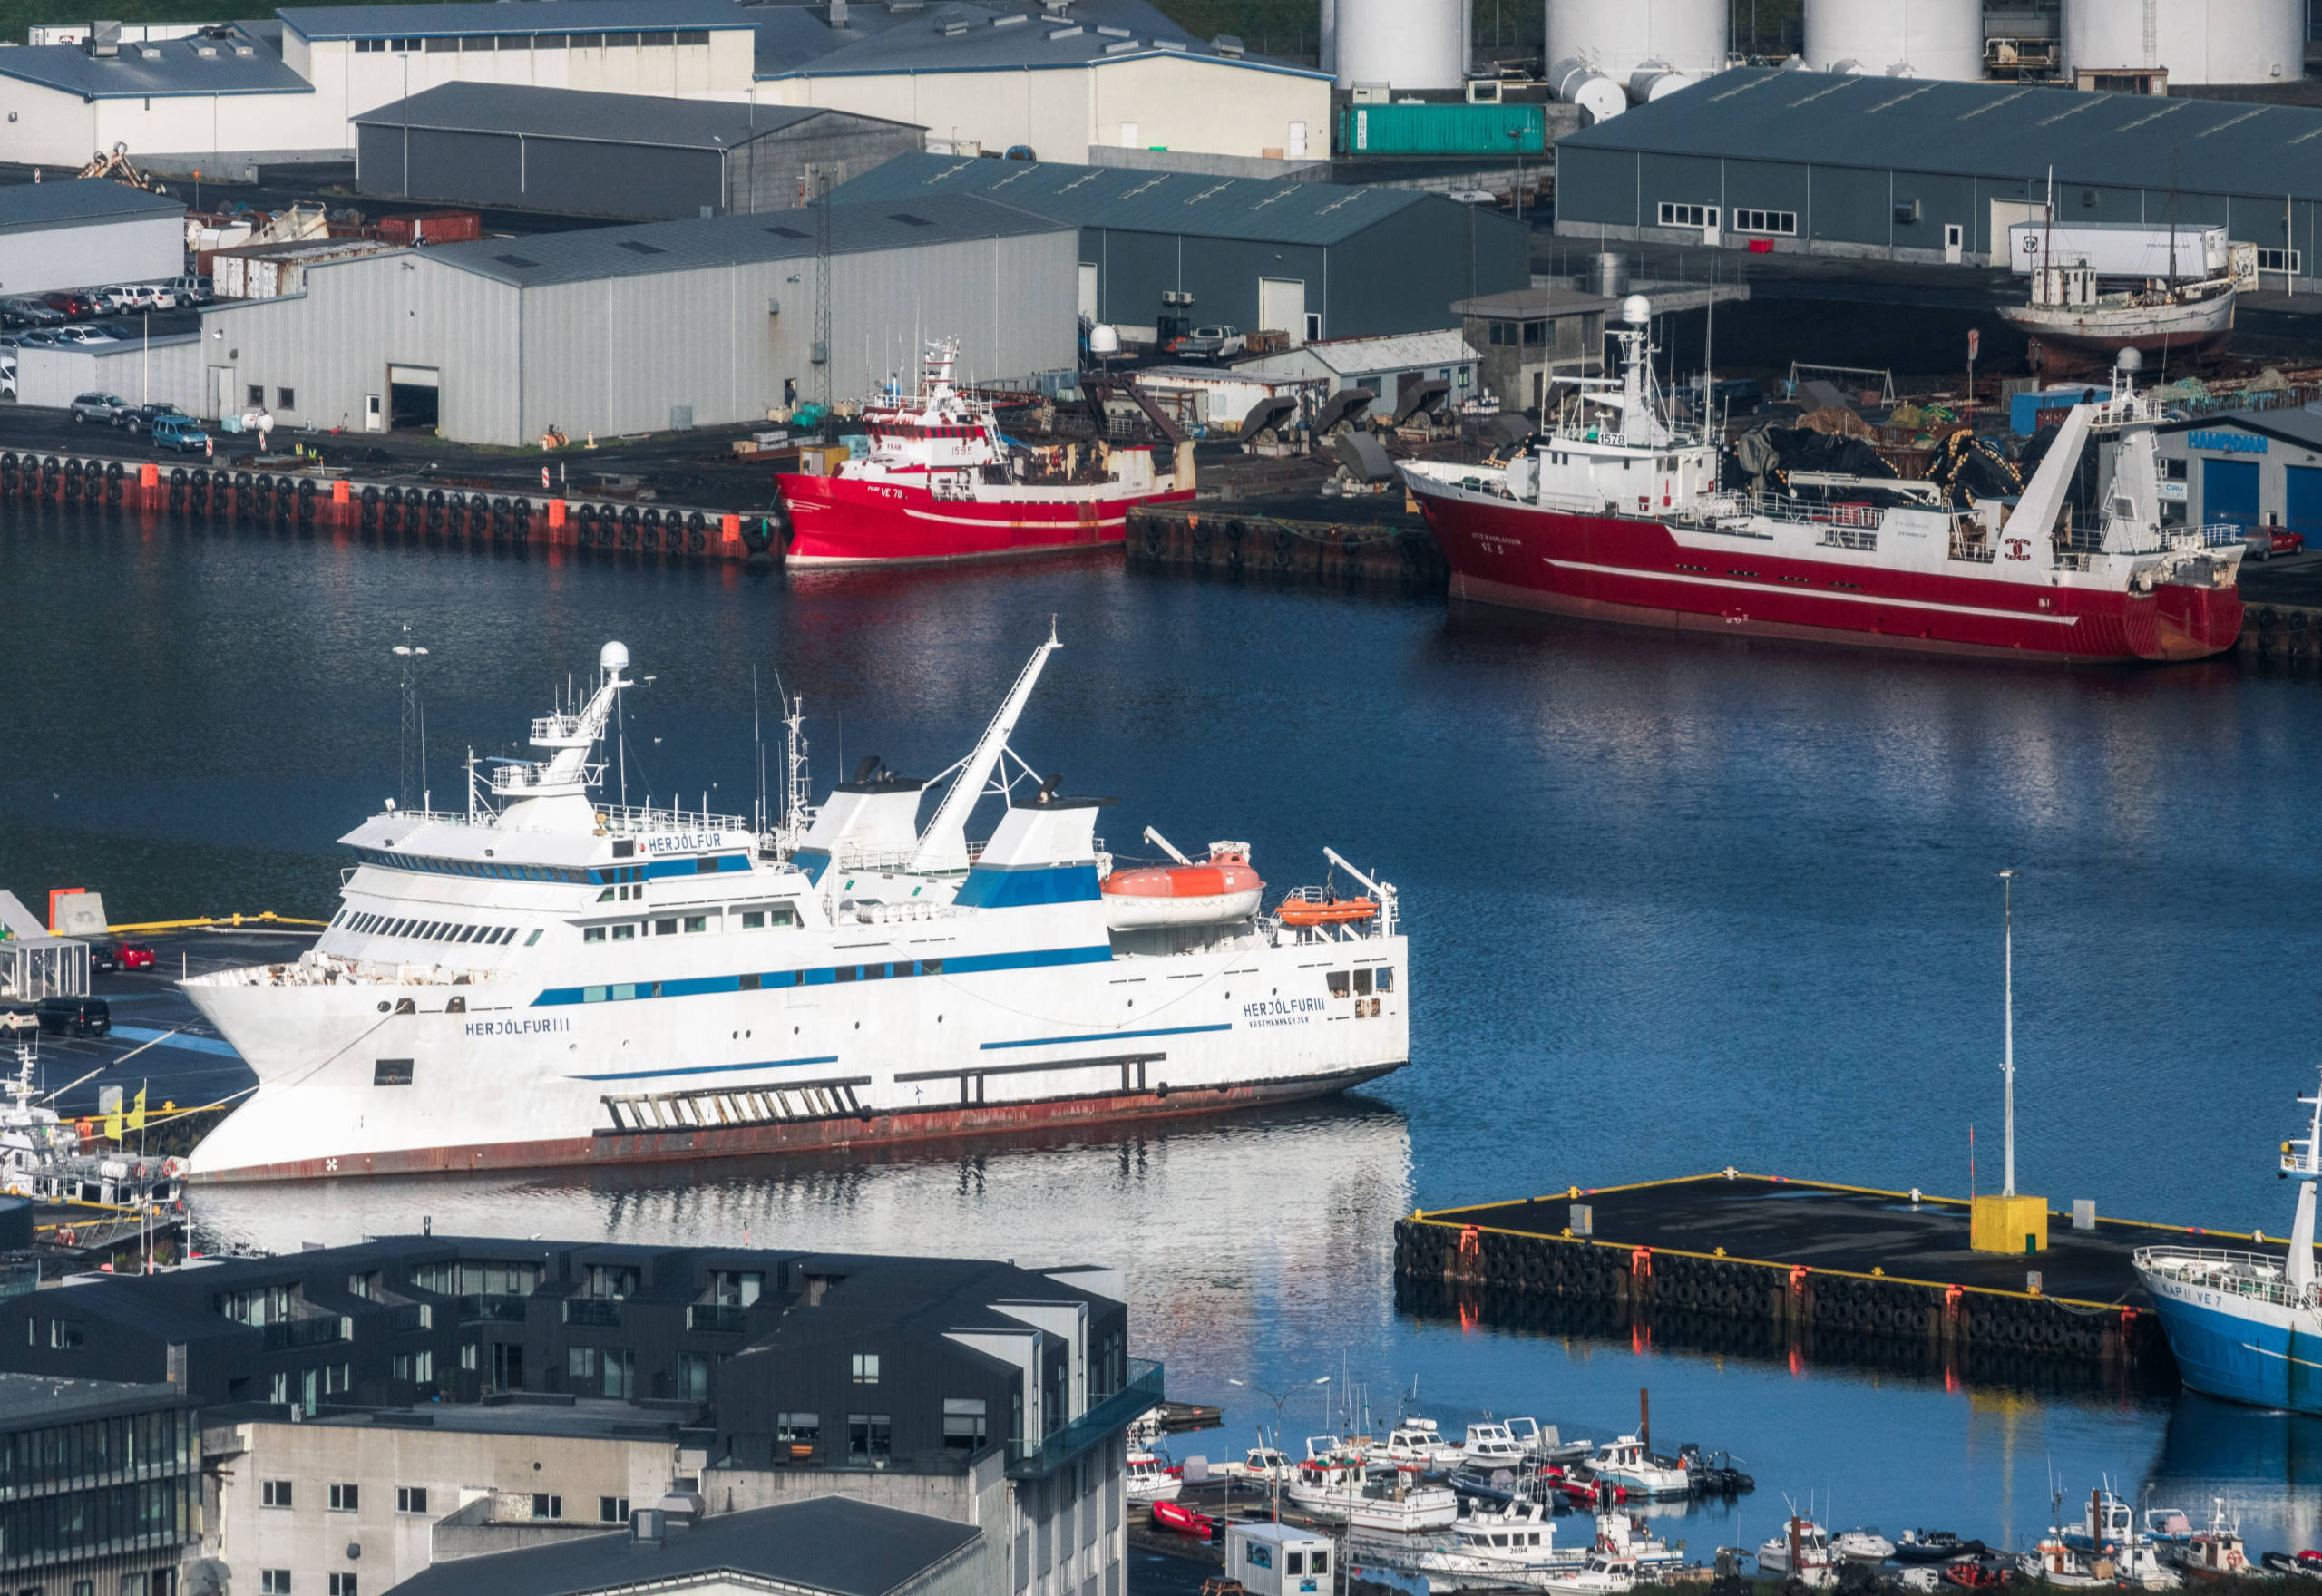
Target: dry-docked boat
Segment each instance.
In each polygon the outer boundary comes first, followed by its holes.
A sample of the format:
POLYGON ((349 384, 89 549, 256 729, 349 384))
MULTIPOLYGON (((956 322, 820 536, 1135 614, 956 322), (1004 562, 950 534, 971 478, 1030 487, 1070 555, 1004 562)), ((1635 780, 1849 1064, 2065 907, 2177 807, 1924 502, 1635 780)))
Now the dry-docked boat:
POLYGON ((1449 1487, 1419 1484, 1403 1469, 1391 1469, 1377 1479, 1361 1462, 1312 1459, 1301 1465, 1283 1494, 1298 1509, 1315 1517, 1346 1523, 1351 1529, 1400 1534, 1450 1527, 1458 1519, 1458 1496, 1449 1487))
POLYGON ((1113 863, 1094 827, 1108 800, 1062 796, 1056 777, 1010 793, 1001 758, 1056 641, 1041 643, 925 823, 918 815, 935 782, 897 776, 872 760, 810 812, 795 704, 786 822, 765 833, 743 818, 602 802, 595 753, 627 686, 628 650, 611 643, 586 706, 532 722, 538 761, 500 764, 463 813, 382 812, 343 838, 356 858, 327 929, 299 960, 193 977, 184 989, 259 1076, 256 1093, 192 1153, 196 1179, 242 1180, 622 1162, 947 1137, 1010 1128, 1189 1114, 1333 1092, 1397 1069, 1408 1057, 1406 954, 1394 891, 1324 852, 1371 892, 1374 919, 1318 926, 1286 923, 1245 894, 1226 894, 1203 917, 1123 924, 1104 889, 1113 863), (989 839, 971 844, 965 828, 988 788, 1008 805, 989 839))
POLYGON ((1449 563, 1452 596, 1578 616, 1725 634, 1751 634, 1996 657, 2116 661, 2197 659, 2230 649, 2239 635, 2241 530, 2167 524, 2154 431, 2162 415, 2151 396, 2134 392, 2130 351, 2105 396, 2073 406, 2018 501, 1953 506, 1939 484, 1890 478, 1768 472, 1738 487, 1727 475, 1721 443, 1694 418, 1672 413, 1653 376, 1649 302, 1636 295, 1625 302, 1622 377, 1585 382, 1562 418, 1504 462, 1400 462, 1400 468, 1449 563), (2086 444, 2093 437, 2115 443, 2112 485, 2097 514, 2078 523, 2064 513, 2086 444))

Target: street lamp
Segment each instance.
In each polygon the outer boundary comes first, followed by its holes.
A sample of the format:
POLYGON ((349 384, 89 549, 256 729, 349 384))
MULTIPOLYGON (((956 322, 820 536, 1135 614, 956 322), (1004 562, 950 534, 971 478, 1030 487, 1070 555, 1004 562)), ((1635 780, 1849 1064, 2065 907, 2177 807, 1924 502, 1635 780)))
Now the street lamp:
POLYGON ((1522 161, 1524 131, 1518 127, 1507 130, 1507 135, 1515 141, 1516 170, 1515 210, 1516 218, 1521 224, 1524 213, 1524 190, 1522 161))
MULTIPOLYGON (((1252 1382, 1229 1377, 1227 1384, 1250 1389, 1272 1401, 1276 1408, 1277 1421, 1274 1435, 1274 1449, 1285 1459, 1287 1455, 1283 1451, 1282 1432, 1283 1413, 1288 1400, 1306 1389, 1327 1386, 1331 1377, 1325 1376, 1288 1388, 1278 1393, 1252 1382)), ((1279 1523, 1280 1467, 1278 1463, 1268 1470, 1273 1488, 1272 1513, 1274 1522, 1279 1523)))

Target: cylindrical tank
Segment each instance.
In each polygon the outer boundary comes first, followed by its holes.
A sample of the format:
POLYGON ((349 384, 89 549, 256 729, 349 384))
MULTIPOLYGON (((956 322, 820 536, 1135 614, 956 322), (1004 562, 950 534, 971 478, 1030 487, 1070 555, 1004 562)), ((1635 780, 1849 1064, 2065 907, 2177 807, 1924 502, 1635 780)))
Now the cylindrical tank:
POLYGON ((2166 68, 2171 83, 2246 83, 2294 81, 2303 76, 2303 0, 2063 0, 2061 24, 2065 71, 2166 68))
POLYGON ((1399 90, 1454 90, 1463 86, 1468 61, 1469 0, 1334 0, 1332 24, 1336 83, 1342 88, 1380 83, 1399 90))
POLYGON ((1644 104, 1678 92, 1695 81, 1692 75, 1671 68, 1665 63, 1645 63, 1629 76, 1626 85, 1627 97, 1635 104, 1644 104))
POLYGON ((1628 258, 1617 253, 1597 253, 1591 260, 1589 292, 1605 298, 1619 299, 1626 296, 1630 280, 1628 258))
MULTIPOLYGON (((1804 0, 1804 59, 1815 71, 1859 71, 1866 74, 1976 82, 1983 76, 1984 29, 1982 0, 1804 0)), ((2111 0, 2112 4, 2135 6, 2141 0, 2111 0)))
POLYGON ((1546 58, 1553 63, 1574 58, 1616 80, 1624 80, 1650 62, 1698 76, 1720 71, 1726 65, 1728 44, 1728 0, 1546 0, 1546 58))
POLYGON ((1578 106, 1588 118, 1591 126, 1622 113, 1627 107, 1627 98, 1619 84, 1576 58, 1556 62, 1547 79, 1556 99, 1578 106))

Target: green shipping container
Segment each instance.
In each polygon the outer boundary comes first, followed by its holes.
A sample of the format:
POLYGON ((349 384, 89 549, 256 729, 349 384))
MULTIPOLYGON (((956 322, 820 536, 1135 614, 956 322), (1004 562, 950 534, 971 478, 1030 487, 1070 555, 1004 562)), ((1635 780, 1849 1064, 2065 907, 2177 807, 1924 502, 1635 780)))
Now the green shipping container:
POLYGON ((1541 105, 1429 104, 1350 105, 1342 112, 1339 153, 1345 155, 1446 155, 1541 154, 1546 151, 1546 112, 1541 105))

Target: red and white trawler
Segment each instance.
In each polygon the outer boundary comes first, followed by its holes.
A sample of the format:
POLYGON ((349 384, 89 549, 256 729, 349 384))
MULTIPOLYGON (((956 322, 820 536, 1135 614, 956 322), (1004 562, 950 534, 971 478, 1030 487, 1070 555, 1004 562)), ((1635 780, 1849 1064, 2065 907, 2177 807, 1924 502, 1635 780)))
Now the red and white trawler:
POLYGON ((939 561, 1094 549, 1123 543, 1128 511, 1137 504, 1192 500, 1195 488, 1191 444, 1180 443, 1165 461, 1144 447, 1112 447, 1102 442, 1037 451, 1004 437, 990 404, 954 387, 957 343, 931 343, 916 393, 905 397, 895 385, 862 414, 870 453, 840 464, 830 476, 780 473, 776 489, 791 523, 790 564, 827 566, 939 561))
POLYGON ((1939 484, 1896 479, 1772 473, 1740 490, 1722 480, 1720 443, 1697 423, 1670 414, 1653 379, 1648 301, 1634 295, 1623 304, 1624 375, 1587 382, 1563 418, 1502 465, 1410 461, 1399 465, 1449 562, 1453 596, 1574 615, 1673 628, 1855 643, 1957 654, 2103 661, 2178 661, 2209 657, 2233 647, 2241 625, 2239 529, 2163 525, 2156 402, 2132 389, 2139 355, 2124 350, 2107 397, 2073 406, 2021 498, 1954 508, 1939 484), (2074 526, 2066 501, 2088 439, 2103 433, 2116 439, 2111 480, 2091 524, 2074 526))

